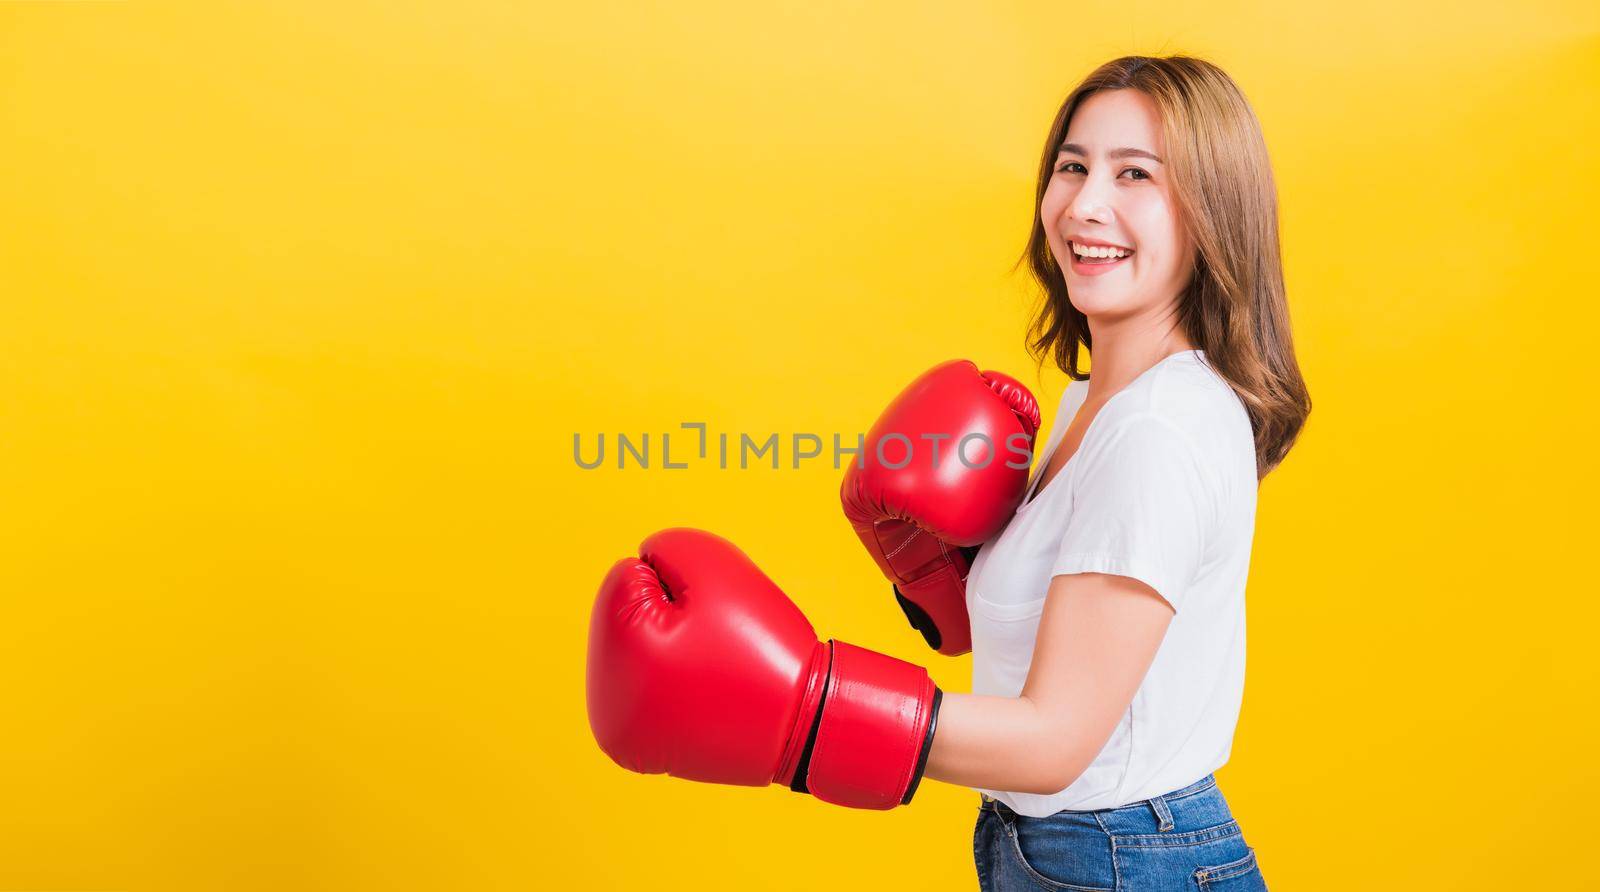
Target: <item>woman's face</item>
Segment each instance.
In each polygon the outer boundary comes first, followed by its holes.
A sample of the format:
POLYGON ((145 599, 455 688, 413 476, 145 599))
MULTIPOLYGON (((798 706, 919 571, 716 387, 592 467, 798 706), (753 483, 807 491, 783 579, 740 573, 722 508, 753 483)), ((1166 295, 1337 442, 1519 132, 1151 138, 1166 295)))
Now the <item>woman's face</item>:
POLYGON ((1147 95, 1131 88, 1091 94, 1074 112, 1041 204, 1041 218, 1050 248, 1063 272, 1072 305, 1087 316, 1113 319, 1145 312, 1159 312, 1187 286, 1193 266, 1194 245, 1180 219, 1164 163, 1165 149, 1158 109, 1147 95), (1122 260, 1077 256, 1084 247, 1111 245, 1132 252, 1122 260))

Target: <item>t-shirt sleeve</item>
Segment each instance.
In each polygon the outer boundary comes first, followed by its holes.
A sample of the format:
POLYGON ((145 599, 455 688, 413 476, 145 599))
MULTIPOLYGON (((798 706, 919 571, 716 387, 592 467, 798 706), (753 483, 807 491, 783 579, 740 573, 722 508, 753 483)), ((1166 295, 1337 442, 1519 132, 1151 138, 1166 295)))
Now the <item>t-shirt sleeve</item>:
POLYGON ((1199 573, 1206 533, 1216 506, 1193 442, 1174 424, 1152 414, 1123 419, 1083 457, 1068 524, 1052 568, 1052 576, 1082 573, 1101 573, 1130 577, 1147 583, 1176 610, 1181 610, 1185 594, 1199 573))

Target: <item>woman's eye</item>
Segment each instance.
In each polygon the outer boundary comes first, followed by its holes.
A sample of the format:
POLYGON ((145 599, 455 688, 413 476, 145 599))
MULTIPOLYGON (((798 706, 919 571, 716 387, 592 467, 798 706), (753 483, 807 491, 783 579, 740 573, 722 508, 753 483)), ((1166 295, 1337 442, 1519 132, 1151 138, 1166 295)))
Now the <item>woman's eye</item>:
MULTIPOLYGON (((1073 161, 1068 161, 1060 164, 1056 169, 1056 173, 1075 173, 1086 172, 1081 163, 1073 161)), ((1129 178, 1138 181, 1151 179, 1148 173, 1138 168, 1131 167, 1123 170, 1123 174, 1133 173, 1137 175, 1129 178)))

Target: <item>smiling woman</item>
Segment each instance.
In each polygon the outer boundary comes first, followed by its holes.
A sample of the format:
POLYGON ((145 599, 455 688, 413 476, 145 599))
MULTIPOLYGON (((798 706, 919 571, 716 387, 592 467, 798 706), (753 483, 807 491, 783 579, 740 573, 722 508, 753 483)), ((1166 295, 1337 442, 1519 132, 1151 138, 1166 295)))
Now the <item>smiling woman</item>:
POLYGON ((1273 185, 1258 124, 1239 90, 1218 67, 1190 57, 1127 57, 1100 67, 1064 101, 1046 143, 1027 258, 1045 296, 1030 339, 1037 356, 1052 358, 1070 378, 1040 463, 1015 515, 974 557, 966 583, 974 693, 945 695, 925 777, 972 786, 984 794, 973 843, 979 882, 987 890, 1046 888, 1103 889, 1264 888, 1261 870, 1212 774, 1228 760, 1244 691, 1244 605, 1259 480, 1284 458, 1311 407, 1293 355, 1281 273, 1273 185), (1079 368, 1080 351, 1093 350, 1093 376, 1079 368))
POLYGON ((1040 163, 1035 220, 1024 258, 1046 297, 1031 332, 1034 351, 1047 355, 1075 381, 1088 378, 1079 357, 1095 345, 1089 314, 1108 311, 1126 316, 1132 295, 1184 295, 1170 304, 1177 330, 1188 332, 1243 401, 1256 431, 1258 474, 1263 477, 1285 457, 1310 410, 1310 400, 1293 355, 1279 244, 1276 189, 1261 127, 1239 88, 1220 68, 1198 59, 1178 57, 1128 57, 1105 64, 1071 92, 1056 115, 1040 163), (1095 262, 1105 247, 1122 247, 1131 261, 1095 262), (1083 278, 1120 268, 1122 275, 1096 283, 1083 278))

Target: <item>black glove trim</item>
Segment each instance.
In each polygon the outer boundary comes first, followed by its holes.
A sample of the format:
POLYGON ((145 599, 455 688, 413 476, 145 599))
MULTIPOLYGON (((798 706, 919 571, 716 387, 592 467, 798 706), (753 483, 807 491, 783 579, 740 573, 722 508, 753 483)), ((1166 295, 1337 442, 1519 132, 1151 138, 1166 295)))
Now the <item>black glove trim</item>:
POLYGON ((902 800, 901 805, 909 804, 917 789, 924 774, 934 738, 937 724, 939 711, 942 703, 942 691, 936 687, 930 708, 932 714, 911 782, 902 800))
POLYGON ((942 641, 942 634, 928 614, 918 605, 903 596, 897 586, 893 586, 895 597, 911 626, 922 634, 929 646, 936 650, 940 648, 942 641))
POLYGON ((807 777, 815 743, 818 736, 832 673, 834 654, 832 643, 830 641, 828 670, 823 680, 821 691, 813 721, 792 780, 789 788, 794 792, 809 794, 807 777))

